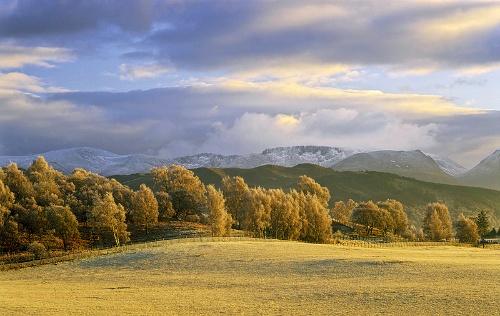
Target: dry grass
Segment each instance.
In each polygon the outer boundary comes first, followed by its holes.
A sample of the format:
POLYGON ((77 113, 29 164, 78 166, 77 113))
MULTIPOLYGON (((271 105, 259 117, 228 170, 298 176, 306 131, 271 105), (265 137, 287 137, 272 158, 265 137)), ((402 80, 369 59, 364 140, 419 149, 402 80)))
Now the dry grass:
POLYGON ((197 242, 175 243, 162 247, 130 250, 126 252, 32 268, 0 272, 0 314, 11 315, 210 315, 216 314, 275 315, 460 315, 500 315, 500 250, 452 247, 376 248, 358 248, 335 245, 317 245, 293 242, 240 241, 236 242, 197 242))

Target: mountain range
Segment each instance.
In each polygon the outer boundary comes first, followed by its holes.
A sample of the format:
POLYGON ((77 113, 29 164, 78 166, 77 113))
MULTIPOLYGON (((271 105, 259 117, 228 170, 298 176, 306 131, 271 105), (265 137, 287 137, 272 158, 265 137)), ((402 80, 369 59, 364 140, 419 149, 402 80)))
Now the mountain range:
POLYGON ((240 168, 247 169, 265 165, 274 165, 290 167, 305 163, 313 164, 339 171, 374 171, 391 173, 430 182, 474 186, 500 190, 500 149, 487 157, 475 167, 469 170, 448 158, 428 155, 418 150, 412 151, 366 151, 358 149, 318 146, 295 146, 266 149, 261 154, 235 155, 227 155, 206 153, 169 159, 140 154, 120 155, 103 150, 89 147, 82 147, 58 150, 29 156, 0 156, 0 166, 5 166, 14 161, 21 168, 27 168, 39 156, 43 156, 48 163, 56 169, 69 175, 75 168, 80 168, 106 176, 121 175, 140 173, 148 173, 151 167, 168 166, 174 164, 182 165, 189 169, 206 167, 211 168, 240 168))

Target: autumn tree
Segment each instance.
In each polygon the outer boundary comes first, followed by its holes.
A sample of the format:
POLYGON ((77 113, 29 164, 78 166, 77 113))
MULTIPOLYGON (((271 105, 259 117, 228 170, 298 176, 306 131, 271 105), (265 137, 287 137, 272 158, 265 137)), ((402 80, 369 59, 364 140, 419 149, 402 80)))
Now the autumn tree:
POLYGON ((332 235, 332 228, 331 223, 332 221, 328 209, 324 205, 324 200, 320 199, 317 195, 305 194, 306 200, 305 213, 307 221, 307 226, 304 227, 305 234, 304 235, 304 240, 308 242, 320 243, 324 243, 331 239, 332 235))
POLYGON ((331 196, 327 187, 323 187, 319 184, 313 179, 304 175, 299 177, 298 187, 297 188, 299 192, 303 192, 305 194, 316 195, 317 199, 324 207, 328 207, 328 204, 331 196))
POLYGON ((209 216, 209 222, 211 226, 212 234, 215 237, 230 236, 231 231, 232 221, 231 214, 228 213, 225 206, 225 200, 222 191, 218 190, 212 185, 207 185, 207 201, 206 205, 209 216))
POLYGON ((239 227, 244 230, 251 232, 255 236, 261 238, 265 237, 267 229, 270 227, 271 223, 270 197, 265 189, 258 187, 256 188, 249 189, 242 191, 243 195, 242 204, 238 208, 238 216, 240 217, 240 221, 238 221, 239 227))
POLYGON ((158 203, 151 189, 144 184, 140 184, 140 188, 134 195, 131 204, 131 218, 134 224, 144 226, 147 234, 148 234, 148 228, 152 226, 157 225, 159 213, 158 208, 158 203))
POLYGON ((14 203, 15 199, 14 194, 10 191, 9 187, 4 184, 1 178, 0 181, 0 225, 4 223, 3 222, 4 217, 10 214, 10 209, 14 203))
POLYGON ((489 233, 489 220, 484 210, 481 210, 477 217, 475 222, 477 226, 477 231, 480 237, 483 237, 489 233))
MULTIPOLYGON (((11 251, 18 246, 19 240, 18 224, 15 220, 11 215, 11 209, 14 204, 15 200, 14 195, 10 190, 3 182, 3 173, 0 176, 0 247, 11 251)), ((0 171, 1 174, 1 168, 0 171)))
POLYGON ((269 191, 270 203, 270 229, 272 234, 278 239, 295 240, 299 239, 302 229, 302 224, 303 222, 300 217, 299 205, 292 195, 283 191, 282 189, 274 189, 269 191))
POLYGON ((4 184, 9 187, 10 191, 14 193, 16 203, 20 204, 24 204, 26 201, 31 199, 36 194, 31 183, 21 170, 19 170, 17 164, 11 162, 4 170, 4 184))
POLYGON ((222 179, 222 191, 224 195, 226 202, 226 207, 228 211, 232 216, 233 220, 238 228, 242 228, 241 225, 244 219, 245 213, 243 210, 244 204, 249 202, 244 200, 249 198, 249 188, 242 177, 231 177, 227 176, 222 179))
POLYGON ((452 226, 450 214, 448 209, 446 205, 437 202, 435 203, 430 203, 427 205, 427 209, 423 224, 423 229, 425 237, 432 240, 437 241, 445 239, 452 237, 452 226))
POLYGON ((46 215, 48 222, 48 228, 54 230, 55 236, 61 239, 63 243, 64 249, 66 249, 72 240, 79 240, 78 222, 76 216, 73 214, 68 206, 52 205, 46 209, 46 215))
POLYGON ((103 198, 96 197, 93 207, 88 217, 89 225, 95 230, 97 234, 103 238, 112 237, 116 245, 118 247, 121 243, 129 241, 129 236, 130 234, 127 230, 127 225, 125 222, 125 210, 120 204, 116 204, 111 193, 107 192, 103 198))
POLYGON ((59 186, 65 182, 65 178, 62 173, 53 169, 46 161, 43 156, 39 156, 38 159, 34 160, 27 171, 27 176, 33 187, 35 200, 39 206, 46 207, 55 204, 60 205, 64 204, 63 195, 59 186))
POLYGON ((190 215, 196 216, 201 213, 202 208, 205 204, 205 198, 206 188, 197 176, 192 171, 188 170, 182 166, 174 165, 168 167, 164 166, 160 168, 151 168, 151 176, 153 179, 155 185, 159 186, 159 191, 168 193, 175 213, 172 217, 183 220, 190 215))
POLYGON ((172 202, 171 202, 169 194, 166 192, 158 191, 160 192, 156 192, 156 197, 158 204, 159 218, 166 219, 172 218, 175 214, 175 210, 173 208, 172 202))
POLYGON ((407 215, 404 211, 402 203, 393 199, 389 199, 384 202, 378 202, 377 205, 380 209, 389 212, 384 215, 382 227, 386 229, 390 229, 396 234, 400 235, 407 230, 408 226, 408 219, 407 215))
POLYGON ((479 240, 478 227, 474 221, 470 219, 465 217, 462 213, 458 218, 455 224, 456 237, 460 242, 469 243, 474 243, 479 240))
POLYGON ((352 214, 352 222, 365 226, 365 233, 367 236, 373 233, 373 229, 377 227, 381 227, 380 223, 382 219, 380 208, 376 204, 371 201, 366 202, 361 202, 354 210, 352 214))
POLYGON ((347 223, 349 220, 353 211, 358 205, 356 202, 351 199, 349 199, 347 203, 340 201, 334 203, 334 206, 331 211, 331 217, 337 221, 341 223, 347 223))

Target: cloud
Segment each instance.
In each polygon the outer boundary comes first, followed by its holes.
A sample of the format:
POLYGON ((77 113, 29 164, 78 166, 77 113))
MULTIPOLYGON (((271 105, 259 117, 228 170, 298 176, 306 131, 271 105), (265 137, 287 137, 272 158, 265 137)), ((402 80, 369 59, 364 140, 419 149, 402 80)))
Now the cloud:
POLYGON ((72 53, 67 49, 52 47, 38 47, 20 46, 9 43, 0 43, 0 69, 5 69, 22 68, 27 65, 32 65, 50 68, 55 67, 53 63, 67 62, 72 60, 72 53))
POLYGON ((163 65, 154 63, 147 64, 138 66, 134 65, 121 64, 119 68, 120 72, 120 80, 132 80, 144 78, 153 78, 158 77, 166 73, 173 71, 173 68, 163 65))
POLYGON ((0 72, 0 94, 5 93, 32 92, 30 93, 47 93, 68 92, 69 90, 64 88, 51 86, 47 87, 39 78, 27 75, 22 73, 16 72, 12 72, 4 74, 0 72))
POLYGON ((202 146, 203 151, 230 153, 231 149, 240 152, 250 151, 258 152, 271 147, 300 145, 304 144, 349 147, 369 149, 380 149, 409 150, 417 148, 424 150, 430 149, 436 146, 435 136, 438 130, 437 125, 432 123, 421 126, 414 124, 404 123, 399 119, 379 113, 361 114, 351 110, 342 108, 337 110, 323 109, 316 112, 305 112, 298 115, 291 115, 279 114, 273 116, 261 113, 247 113, 235 119, 234 125, 219 127, 202 146))

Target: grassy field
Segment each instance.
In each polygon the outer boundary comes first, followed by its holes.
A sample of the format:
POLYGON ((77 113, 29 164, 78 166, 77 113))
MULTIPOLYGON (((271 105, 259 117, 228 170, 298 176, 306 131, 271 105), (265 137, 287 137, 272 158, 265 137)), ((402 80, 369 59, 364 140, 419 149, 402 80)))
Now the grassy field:
POLYGON ((184 242, 67 262, 30 268, 0 272, 0 315, 271 315, 500 315, 500 250, 444 246, 440 247, 415 247, 359 248, 334 245, 321 245, 292 242, 266 241, 235 241, 229 242, 184 242))

